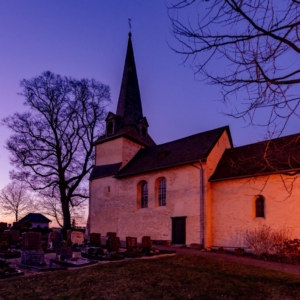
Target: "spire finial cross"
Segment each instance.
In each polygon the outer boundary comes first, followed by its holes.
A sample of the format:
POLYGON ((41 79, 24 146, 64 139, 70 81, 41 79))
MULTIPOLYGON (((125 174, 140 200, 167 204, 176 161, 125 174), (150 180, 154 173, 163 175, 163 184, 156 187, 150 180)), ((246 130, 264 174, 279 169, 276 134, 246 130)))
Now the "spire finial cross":
POLYGON ((132 29, 131 22, 131 18, 128 18, 129 30, 131 33, 131 27, 132 29))

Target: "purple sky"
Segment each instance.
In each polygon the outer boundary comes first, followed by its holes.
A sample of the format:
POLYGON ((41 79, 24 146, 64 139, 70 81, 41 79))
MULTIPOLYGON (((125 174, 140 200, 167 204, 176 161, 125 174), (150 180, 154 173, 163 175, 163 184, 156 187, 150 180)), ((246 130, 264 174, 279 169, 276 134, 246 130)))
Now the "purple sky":
MULTIPOLYGON (((155 0, 97 0, 62 0, 30 0, 26 1, 8 0, 0 0, 0 101, 1 105, 0 119, 15 112, 24 110, 22 97, 17 95, 20 90, 19 83, 21 79, 29 79, 39 75, 44 71, 49 70, 64 76, 94 78, 111 86, 112 103, 108 110, 115 112, 122 76, 128 36, 128 18, 132 18, 132 38, 143 106, 143 111, 150 125, 149 132, 157 144, 162 143, 225 125, 230 125, 234 145, 237 146, 262 140, 265 134, 265 128, 246 127, 243 121, 224 116, 220 112, 227 108, 217 101, 220 97, 218 86, 206 86, 203 82, 195 81, 192 69, 182 66, 182 57, 171 50, 167 42, 172 40, 166 6, 171 1, 155 0)), ((0 189, 8 183, 10 166, 7 152, 3 147, 10 133, 5 127, 1 127, 0 152, 0 189)), ((291 122, 284 134, 285 135, 299 131, 295 122, 291 122)))

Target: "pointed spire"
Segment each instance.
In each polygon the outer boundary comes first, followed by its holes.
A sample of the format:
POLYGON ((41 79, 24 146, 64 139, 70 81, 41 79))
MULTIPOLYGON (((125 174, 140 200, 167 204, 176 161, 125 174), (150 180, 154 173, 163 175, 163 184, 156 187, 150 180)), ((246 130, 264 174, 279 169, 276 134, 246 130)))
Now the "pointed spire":
POLYGON ((131 32, 129 32, 128 44, 123 74, 120 93, 118 103, 116 115, 122 118, 123 125, 136 125, 143 117, 141 100, 138 81, 137 73, 135 63, 133 50, 131 38, 131 32))
POLYGON ((96 144, 102 143, 112 139, 118 138, 124 136, 144 146, 149 146, 156 145, 148 133, 148 128, 149 126, 146 117, 143 116, 141 99, 140 94, 137 74, 131 38, 132 34, 129 32, 128 44, 120 92, 116 114, 109 112, 106 118, 106 133, 97 139, 96 144))

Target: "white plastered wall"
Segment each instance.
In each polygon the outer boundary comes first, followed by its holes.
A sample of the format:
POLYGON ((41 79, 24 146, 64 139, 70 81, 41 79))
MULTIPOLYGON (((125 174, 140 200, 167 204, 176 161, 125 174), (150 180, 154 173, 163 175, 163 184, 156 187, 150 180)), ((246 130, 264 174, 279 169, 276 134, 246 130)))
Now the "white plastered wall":
POLYGON ((116 232, 123 241, 127 235, 137 237, 140 242, 143 235, 150 235, 152 240, 172 240, 171 217, 177 217, 186 216, 186 244, 199 243, 200 239, 200 216, 199 193, 199 170, 191 165, 186 166, 177 167, 156 172, 119 179, 108 177, 92 180, 90 183, 90 192, 92 196, 90 203, 90 232, 97 232, 105 236, 107 232, 116 232), (160 207, 157 203, 157 194, 155 190, 155 181, 161 177, 165 177, 167 186, 166 201, 167 205, 160 207), (148 181, 148 208, 139 208, 139 198, 137 190, 138 183, 142 180, 148 181))
POLYGON ((275 229, 289 229, 292 234, 292 238, 300 238, 300 178, 296 178, 295 182, 293 177, 282 177, 278 175, 272 175, 269 177, 261 177, 229 180, 211 183, 212 199, 212 246, 233 247, 242 247, 246 246, 244 238, 246 230, 252 230, 263 224, 270 226, 275 229), (265 199, 265 218, 255 218, 253 200, 255 196, 261 194, 265 199), (288 197, 289 196, 283 184, 283 180, 288 187, 293 181, 293 188, 292 195, 288 197))
POLYGON ((226 131, 224 131, 220 138, 208 156, 206 162, 206 170, 204 173, 204 181, 203 179, 204 185, 204 247, 210 247, 212 243, 212 212, 212 193, 211 189, 212 189, 210 182, 208 181, 211 176, 215 170, 226 148, 231 148, 230 140, 226 131))
POLYGON ((144 147, 124 137, 121 137, 116 139, 112 140, 96 145, 96 166, 111 164, 122 162, 122 167, 128 163, 138 151, 140 149, 144 147))

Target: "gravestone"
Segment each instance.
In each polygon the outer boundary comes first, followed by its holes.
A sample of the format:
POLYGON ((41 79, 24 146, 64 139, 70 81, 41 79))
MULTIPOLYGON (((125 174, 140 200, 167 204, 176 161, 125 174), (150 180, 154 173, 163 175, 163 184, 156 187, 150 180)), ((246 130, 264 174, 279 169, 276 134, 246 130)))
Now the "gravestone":
POLYGON ((116 232, 107 232, 106 237, 116 238, 116 232))
POLYGON ((50 232, 48 236, 48 244, 49 244, 51 249, 55 249, 54 250, 58 248, 62 245, 63 241, 63 237, 61 232, 55 231, 54 232, 50 232))
POLYGON ((109 252, 118 252, 120 247, 120 239, 117 237, 112 237, 108 236, 106 240, 106 245, 108 253, 109 252))
POLYGON ((44 253, 42 250, 33 250, 28 249, 24 250, 21 250, 21 264, 30 265, 40 265, 45 264, 45 260, 44 253))
POLYGON ((133 250, 137 248, 137 238, 135 237, 126 237, 126 247, 127 251, 131 252, 133 250))
POLYGON ((142 239, 142 248, 149 248, 147 247, 151 248, 152 244, 150 236, 143 236, 142 239))
POLYGON ((20 234, 18 230, 5 230, 4 233, 6 234, 10 234, 11 236, 11 242, 12 244, 16 244, 19 243, 20 238, 20 234))
POLYGON ((142 247, 143 251, 146 255, 150 255, 150 251, 152 246, 152 244, 150 236, 143 236, 142 239, 142 247))
POLYGON ((23 233, 22 236, 23 249, 32 250, 36 250, 40 248, 41 238, 41 233, 39 232, 26 232, 28 233, 23 233))
POLYGON ((101 234, 99 233, 91 233, 90 236, 90 245, 96 247, 100 247, 101 245, 101 234))
POLYGON ((10 246, 11 244, 11 235, 9 235, 4 233, 0 233, 0 252, 6 252, 10 246))
POLYGON ((73 255, 72 248, 70 247, 60 247, 60 248, 56 250, 56 255, 58 260, 62 261, 71 259, 73 255))
POLYGON ((72 244, 83 244, 84 240, 84 236, 83 232, 77 231, 73 231, 71 234, 71 238, 72 244))
POLYGON ((40 248, 41 238, 41 233, 39 232, 28 232, 22 234, 22 242, 23 246, 21 252, 21 264, 30 265, 40 265, 45 264, 44 253, 40 248))

